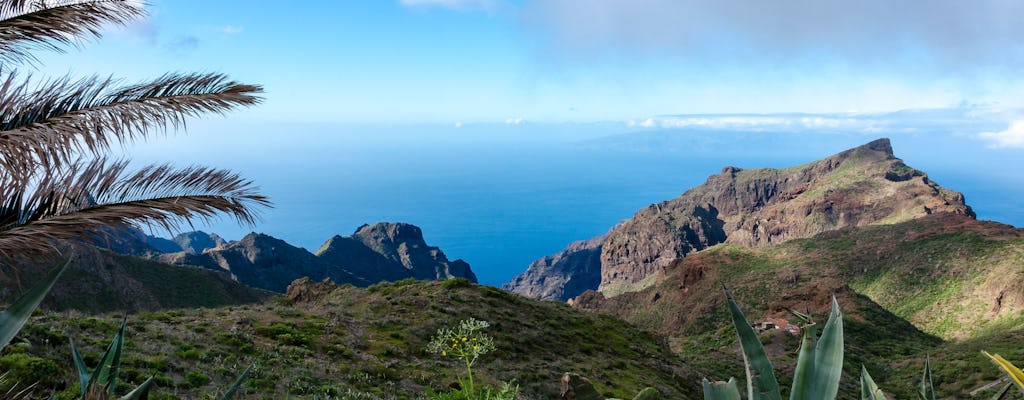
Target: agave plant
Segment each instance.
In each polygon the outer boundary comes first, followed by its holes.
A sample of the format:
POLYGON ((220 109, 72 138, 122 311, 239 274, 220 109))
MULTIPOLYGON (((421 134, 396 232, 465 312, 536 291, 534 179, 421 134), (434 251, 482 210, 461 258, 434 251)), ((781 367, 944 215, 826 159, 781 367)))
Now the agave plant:
MULTIPOLYGON (((81 400, 102 400, 114 398, 119 373, 127 323, 127 319, 125 319, 105 352, 100 358, 97 366, 92 369, 88 368, 85 362, 73 341, 71 343, 71 351, 74 364, 79 378, 81 400)), ((154 378, 150 377, 136 388, 120 398, 122 400, 148 400, 154 378)), ((253 367, 252 365, 245 370, 219 400, 231 400, 248 377, 253 367)))
MULTIPOLYGON (((837 300, 833 298, 831 312, 819 338, 817 334, 817 326, 806 315, 796 314, 807 322, 803 328, 802 339, 793 384, 790 393, 790 400, 820 400, 835 399, 838 391, 843 361, 843 329, 842 316, 837 300)), ((781 393, 773 368, 757 335, 730 294, 726 291, 729 310, 741 345, 747 379, 746 398, 750 400, 781 400, 781 393)), ((705 400, 737 400, 741 398, 740 391, 735 379, 723 382, 711 382, 705 379, 703 383, 705 400)))

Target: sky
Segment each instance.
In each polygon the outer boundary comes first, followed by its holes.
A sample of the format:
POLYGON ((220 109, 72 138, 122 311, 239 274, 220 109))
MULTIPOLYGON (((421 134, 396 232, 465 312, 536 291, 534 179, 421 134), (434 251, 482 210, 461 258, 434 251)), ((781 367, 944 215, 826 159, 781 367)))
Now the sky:
POLYGON ((208 164, 234 170, 260 184, 276 205, 257 227, 217 224, 207 228, 235 240, 252 228, 312 249, 332 234, 349 234, 361 223, 404 221, 421 225, 429 242, 491 270, 477 273, 498 285, 537 258, 599 233, 647 204, 671 198, 726 165, 780 167, 807 162, 880 137, 893 137, 898 157, 965 192, 982 216, 1022 226, 1024 212, 1016 202, 1024 193, 1024 153, 1024 57, 1024 3, 1017 0, 857 0, 306 0, 302 2, 150 0, 149 17, 125 27, 110 27, 101 39, 63 53, 38 52, 37 76, 113 76, 131 84, 173 72, 223 72, 239 82, 262 84, 264 101, 258 106, 191 121, 188 135, 157 136, 126 148, 126 155, 140 161, 208 164), (605 163, 578 149, 600 147, 605 163), (497 249, 486 246, 507 239, 520 247, 497 249))
MULTIPOLYGON (((110 74, 138 81, 170 71, 221 71, 241 81, 265 85, 267 103, 240 118, 356 123, 471 123, 513 121, 556 122, 630 121, 666 114, 873 112, 970 106, 1017 108, 1024 106, 1024 81, 1017 72, 1024 61, 1024 26, 1015 17, 1024 14, 1024 3, 1012 0, 957 1, 830 0, 765 2, 732 0, 313 0, 292 4, 230 0, 152 0, 150 18, 107 34, 103 40, 72 54, 44 58, 47 73, 110 74)), ((1022 128, 1008 126, 1019 140, 1022 128)))

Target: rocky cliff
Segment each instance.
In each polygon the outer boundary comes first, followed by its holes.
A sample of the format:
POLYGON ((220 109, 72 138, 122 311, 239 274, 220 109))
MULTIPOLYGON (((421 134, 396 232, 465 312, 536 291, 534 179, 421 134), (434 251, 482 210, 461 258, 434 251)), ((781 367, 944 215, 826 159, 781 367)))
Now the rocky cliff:
POLYGON ((504 284, 501 289, 533 298, 547 300, 567 300, 587 290, 597 290, 600 283, 600 258, 605 235, 588 240, 573 242, 564 250, 554 255, 541 258, 531 263, 526 272, 516 277, 511 281, 504 284))
MULTIPOLYGON (((577 279, 582 279, 583 271, 600 272, 598 290, 609 296, 642 289, 655 283, 672 262, 689 254, 723 242, 752 247, 764 246, 846 227, 898 223, 934 213, 952 213, 974 217, 973 211, 966 205, 962 194, 941 187, 930 180, 924 172, 911 168, 895 157, 889 139, 880 139, 815 162, 783 169, 743 169, 726 166, 720 174, 709 177, 705 183, 687 191, 678 198, 649 206, 615 227, 601 241, 599 258, 584 265, 574 263, 577 279)), ((566 261, 553 268, 532 268, 506 286, 515 292, 526 295, 562 292, 560 298, 570 298, 582 293, 558 288, 562 284, 557 276, 570 267, 566 261), (542 276, 545 271, 561 271, 542 276)))
POLYGON ((237 241, 204 248, 200 254, 184 251, 153 256, 159 261, 173 264, 194 265, 224 271, 239 282, 255 287, 283 293, 292 281, 305 277, 318 281, 329 279, 334 282, 365 286, 382 281, 393 281, 408 278, 429 280, 459 277, 476 282, 476 277, 468 263, 461 260, 450 261, 439 248, 426 245, 419 227, 402 223, 380 223, 360 227, 351 237, 335 236, 325 242, 315 254, 276 238, 264 234, 252 233, 237 241))
POLYGON ((420 228, 413 225, 401 223, 380 223, 373 225, 363 225, 350 237, 335 236, 323 244, 316 252, 317 257, 331 264, 343 266, 355 274, 372 282, 384 280, 391 281, 407 278, 426 280, 444 279, 457 277, 469 279, 476 283, 476 277, 470 268, 469 264, 462 260, 449 261, 446 256, 439 248, 427 245, 420 228))

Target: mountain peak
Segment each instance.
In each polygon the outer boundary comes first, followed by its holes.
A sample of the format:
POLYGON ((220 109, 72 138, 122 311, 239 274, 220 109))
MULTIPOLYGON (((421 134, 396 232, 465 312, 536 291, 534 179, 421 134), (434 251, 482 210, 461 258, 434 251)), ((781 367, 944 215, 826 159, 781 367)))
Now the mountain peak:
MULTIPOLYGON (((575 261, 572 271, 601 271, 599 290, 608 296, 642 289, 657 282, 664 269, 677 259, 720 243, 730 243, 752 247, 772 245, 841 228, 902 222, 935 213, 951 213, 974 217, 973 211, 966 205, 962 194, 939 186, 927 178, 925 173, 907 166, 895 156, 889 139, 882 138, 810 163, 783 169, 725 167, 720 174, 710 176, 704 184, 690 189, 677 198, 648 206, 612 229, 600 244, 600 259, 581 257, 554 257, 546 263, 575 261)), ((565 298, 580 294, 533 288, 516 293, 562 293, 565 298)), ((556 271, 565 276, 567 267, 546 264, 539 259, 545 270, 556 271)), ((531 278, 532 282, 562 282, 552 275, 551 279, 531 278)))

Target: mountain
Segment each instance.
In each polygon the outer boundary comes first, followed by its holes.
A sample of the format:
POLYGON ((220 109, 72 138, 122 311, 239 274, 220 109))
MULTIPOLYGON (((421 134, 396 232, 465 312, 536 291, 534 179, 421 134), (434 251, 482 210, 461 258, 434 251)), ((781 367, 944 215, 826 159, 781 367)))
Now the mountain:
POLYGON ((614 227, 602 238, 592 239, 600 242, 600 257, 595 259, 570 247, 548 261, 538 260, 522 275, 506 285, 507 290, 526 295, 559 294, 554 298, 565 300, 581 294, 583 289, 595 289, 609 296, 643 289, 657 283, 662 270, 680 258, 721 243, 728 243, 751 247, 765 246, 847 227, 897 223, 935 213, 950 213, 974 217, 973 211, 966 205, 962 194, 941 187, 929 179, 925 173, 908 166, 894 155, 889 139, 880 139, 815 162, 783 169, 743 169, 726 166, 720 174, 709 177, 705 183, 687 191, 675 199, 651 205, 614 227), (564 277, 572 274, 576 281, 599 282, 597 286, 565 288, 564 277))
MULTIPOLYGON (((787 320, 795 323, 788 310, 808 312, 820 321, 828 312, 829 297, 836 296, 843 310, 848 358, 844 382, 855 386, 861 363, 865 363, 880 385, 899 398, 913 397, 912 387, 894 376, 903 376, 908 361, 921 359, 939 345, 948 350, 960 342, 983 344, 988 337, 1021 337, 1024 333, 1024 271, 1020 255, 1024 253, 1024 230, 1007 225, 977 220, 962 214, 940 213, 898 223, 844 228, 771 246, 752 247, 723 243, 674 261, 662 271, 660 281, 642 290, 609 297, 591 290, 572 300, 573 308, 612 315, 666 337, 671 347, 687 361, 716 372, 715 377, 726 378, 741 364, 729 346, 722 354, 721 341, 732 329, 723 301, 722 286, 727 287, 743 306, 751 322, 787 320)), ((776 366, 784 370, 792 367, 795 339, 780 333, 766 336, 776 366)), ((989 374, 946 368, 959 380, 957 388, 947 388, 946 393, 959 393, 986 384, 989 374)), ((963 352, 955 357, 943 356, 954 363, 978 363, 978 353, 963 352)))
POLYGON ((544 257, 531 263, 526 273, 520 275, 502 286, 502 289, 532 298, 546 300, 565 300, 576 296, 584 291, 597 289, 600 283, 600 258, 605 237, 601 236, 588 240, 573 242, 564 250, 554 255, 544 257))
POLYGON ((173 243, 177 245, 177 250, 163 252, 172 252, 183 251, 190 254, 202 254, 205 250, 220 247, 227 244, 226 240, 215 234, 210 234, 200 231, 194 231, 178 234, 172 239, 173 243))
POLYGON ((240 284, 223 273, 203 268, 174 266, 134 256, 118 254, 83 243, 69 242, 58 246, 60 254, 49 260, 26 261, 19 263, 17 274, 0 273, 0 301, 7 301, 45 275, 44 271, 70 260, 70 267, 57 282, 41 306, 48 310, 74 310, 92 312, 130 311, 221 306, 256 303, 261 302, 271 297, 272 293, 240 284))
POLYGON ((372 282, 385 280, 392 281, 408 278, 427 280, 443 279, 461 277, 476 283, 476 277, 470 268, 469 264, 462 260, 449 261, 444 253, 438 248, 427 245, 420 228, 413 225, 402 223, 379 223, 359 227, 353 235, 348 237, 334 236, 322 245, 315 253, 317 257, 331 264, 344 266, 358 276, 372 282))
POLYGON ((315 254, 276 238, 264 234, 252 233, 237 241, 218 244, 213 235, 200 234, 189 236, 188 241, 176 238, 176 242, 198 244, 194 249, 203 248, 201 252, 182 251, 152 256, 158 261, 173 264, 198 266, 227 272, 232 278, 246 285, 282 293, 292 281, 306 276, 317 281, 329 279, 334 282, 365 286, 382 281, 394 281, 409 278, 431 280, 457 277, 477 281, 468 263, 461 260, 450 261, 440 249, 426 244, 419 227, 402 223, 379 223, 361 226, 351 237, 335 236, 326 241, 315 254))

